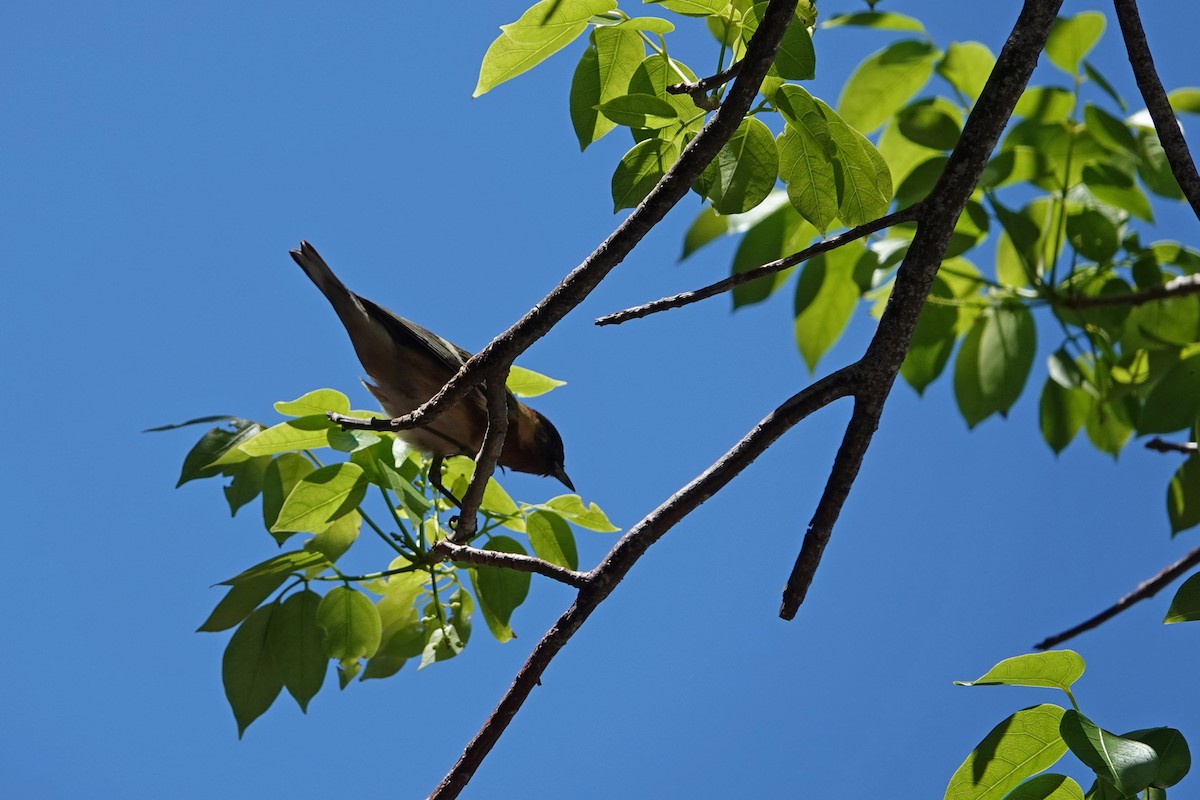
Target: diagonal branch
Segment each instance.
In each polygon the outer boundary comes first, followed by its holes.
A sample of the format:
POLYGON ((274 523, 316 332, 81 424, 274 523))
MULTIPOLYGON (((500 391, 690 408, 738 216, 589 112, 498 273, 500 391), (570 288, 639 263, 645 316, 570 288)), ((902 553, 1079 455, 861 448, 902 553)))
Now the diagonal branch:
POLYGON ((1048 637, 1033 646, 1038 650, 1046 650, 1096 627, 1129 608, 1134 604, 1152 596, 1175 580, 1192 567, 1200 563, 1200 546, 1191 551, 1181 559, 1140 584, 1133 591, 1117 600, 1113 605, 1085 621, 1061 633, 1048 637))
POLYGON ((606 599, 644 553, 677 523, 727 484, 788 430, 812 413, 849 393, 853 372, 847 369, 826 376, 791 398, 766 417, 720 459, 630 529, 618 542, 603 561, 587 575, 587 585, 581 589, 576 601, 541 639, 492 713, 439 786, 428 800, 449 800, 459 794, 540 680, 548 665, 600 603, 606 599))
POLYGON ((1135 0, 1114 0, 1114 6, 1125 43, 1131 67, 1173 174, 1197 217, 1200 218, 1200 178, 1181 129, 1156 71, 1135 0))
MULTIPOLYGON (((793 16, 797 0, 770 0, 759 26, 747 47, 738 76, 724 101, 651 192, 613 232, 532 309, 470 359, 431 399, 409 414, 389 421, 389 430, 405 430, 429 424, 446 409, 462 399, 475 386, 513 364, 514 360, 579 304, 603 280, 691 189, 692 184, 734 133, 748 111, 775 56, 781 38, 793 16)), ((372 428, 371 421, 338 419, 343 428, 372 428)))
POLYGON ((915 219, 919 213, 920 203, 864 224, 812 245, 796 253, 732 276, 697 290, 686 292, 620 311, 598 318, 594 323, 599 326, 624 323, 629 320, 680 307, 717 295, 762 277, 782 271, 824 253, 888 227, 915 219))
POLYGON ((471 480, 463 495, 457 525, 450 538, 457 544, 466 542, 473 538, 477 530, 477 514, 487 485, 501 455, 507 432, 509 417, 508 392, 505 383, 508 372, 508 366, 489 379, 485 387, 488 417, 487 425, 480 450, 475 459, 475 469, 471 480))

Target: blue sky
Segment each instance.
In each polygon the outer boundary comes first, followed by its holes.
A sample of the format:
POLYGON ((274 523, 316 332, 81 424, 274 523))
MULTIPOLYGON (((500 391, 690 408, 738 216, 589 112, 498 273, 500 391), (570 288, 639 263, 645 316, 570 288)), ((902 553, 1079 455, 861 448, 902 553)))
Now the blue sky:
MULTIPOLYGON (((252 509, 232 520, 215 481, 173 489, 180 461, 200 431, 143 436, 142 428, 218 412, 274 421, 271 403, 328 385, 368 406, 354 355, 328 306, 286 255, 302 237, 313 242, 350 287, 475 350, 525 312, 613 228, 608 176, 627 142, 617 132, 580 155, 567 115, 567 87, 581 44, 478 100, 469 99, 485 47, 525 6, 493 2, 412 7, 386 3, 112 4, 43 2, 10 8, 0 50, 6 112, 0 157, 8 302, 0 321, 0 359, 12 411, 9 465, 0 491, 10 507, 4 714, 0 714, 0 779, 14 797, 323 797, 347 791, 421 797, 434 786, 491 709, 538 637, 570 601, 569 590, 537 580, 507 646, 479 636, 461 659, 338 692, 328 684, 304 716, 283 699, 239 741, 219 681, 224 635, 193 633, 220 595, 210 585, 275 552, 252 509)), ((1028 391, 1009 417, 966 431, 945 376, 921 398, 898 384, 805 607, 791 624, 776 618, 780 592, 825 478, 849 409, 834 406, 801 426, 654 548, 563 653, 468 789, 466 797, 547 796, 938 796, 967 751, 1004 715, 1029 704, 1060 701, 1048 691, 951 687, 1093 613, 1193 546, 1195 531, 1169 540, 1163 493, 1178 460, 1130 446, 1117 463, 1078 441, 1056 459, 1036 432, 1036 392, 1028 391)), ((709 282, 728 270, 732 241, 676 265, 683 230, 701 206, 688 198, 581 307, 520 361, 569 384, 537 403, 565 436, 568 469, 580 492, 626 528, 717 457, 763 415, 809 380, 792 340, 788 294, 731 315, 726 297, 615 328, 595 328, 595 316, 709 282)), ((1114 731, 1173 724, 1200 743, 1200 710, 1192 703, 1198 628, 1159 625, 1170 591, 1072 644, 1089 662, 1076 694, 1086 714, 1114 731)), ((974 38, 997 50, 1020 5, 888 1, 883 7, 921 17, 939 44, 974 38)), ((1166 86, 1199 85, 1192 40, 1200 15, 1192 4, 1146 5, 1147 29, 1166 86)), ((814 93, 832 102, 853 65, 892 37, 843 29, 820 32, 814 93)), ((1128 98, 1136 97, 1113 21, 1094 59, 1128 98)), ((820 365, 827 370, 858 356, 872 327, 865 314, 820 365)), ((1197 221, 1176 207, 1160 212, 1160 234, 1196 243, 1197 221)), ((513 475, 505 486, 534 502, 559 493, 549 480, 513 475)), ((581 531, 581 562, 592 566, 615 539, 581 531)), ((824 16, 860 5, 823 2, 824 16)), ((1068 3, 1069 14, 1107 4, 1068 3)))

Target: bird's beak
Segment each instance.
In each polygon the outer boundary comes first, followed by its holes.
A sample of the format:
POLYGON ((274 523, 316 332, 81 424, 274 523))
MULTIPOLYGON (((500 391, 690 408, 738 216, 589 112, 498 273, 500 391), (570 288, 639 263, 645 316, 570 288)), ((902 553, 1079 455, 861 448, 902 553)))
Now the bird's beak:
POLYGON ((549 475, 557 479, 573 492, 576 491, 570 479, 565 471, 564 467, 557 464, 549 475))

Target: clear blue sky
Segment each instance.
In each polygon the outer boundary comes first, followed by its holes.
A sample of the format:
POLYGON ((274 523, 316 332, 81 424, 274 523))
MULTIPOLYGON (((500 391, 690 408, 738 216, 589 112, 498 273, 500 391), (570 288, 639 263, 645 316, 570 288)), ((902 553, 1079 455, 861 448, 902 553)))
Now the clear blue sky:
MULTIPOLYGON (((540 581, 514 621, 520 639, 500 646, 482 628, 462 659, 337 691, 328 685, 303 717, 286 697, 239 740, 219 682, 224 635, 193 633, 220 595, 210 585, 275 552, 252 508, 232 522, 215 481, 171 488, 196 432, 142 435, 144 427, 220 412, 273 421, 272 402, 328 385, 366 404, 356 360, 331 311, 286 255, 302 237, 312 241, 352 288, 475 350, 522 314, 613 228, 608 176, 625 143, 618 133, 580 156, 567 116, 566 94, 579 45, 479 100, 469 99, 484 48, 525 6, 508 2, 424 4, 204 3, 14 3, 0 37, 5 121, 0 133, 6 300, 0 320, 0 364, 8 397, 6 641, 0 721, 0 781, 13 797, 325 797, 366 792, 406 798, 429 792, 491 709, 534 642, 570 601, 569 590, 540 581)), ((1195 544, 1195 531, 1170 542, 1163 493, 1178 460, 1132 447, 1115 463, 1078 441, 1056 460, 1036 433, 1036 392, 1027 392, 1009 417, 967 432, 944 377, 921 398, 898 384, 807 603, 792 624, 777 619, 778 599, 849 412, 835 406, 802 426, 654 548, 568 647, 469 787, 466 797, 938 797, 968 749, 1008 712, 1039 702, 1061 702, 1048 691, 951 687, 1103 607, 1195 544)), ((625 528, 713 460, 759 418, 809 379, 792 342, 788 293, 732 316, 725 298, 617 328, 594 328, 593 317, 719 278, 728 268, 731 242, 676 265, 682 232, 700 205, 687 199, 589 300, 521 361, 570 383, 538 404, 564 433, 570 473, 581 492, 625 528)), ((1194 685, 1200 627, 1159 625, 1170 592, 1073 643, 1089 663, 1077 694, 1086 714, 1115 730, 1174 724, 1200 744, 1194 685)), ((886 2, 884 7, 921 16, 939 44, 976 38, 998 51, 1019 3, 886 2)), ((1200 85, 1193 40, 1200 12, 1192 3, 1146 4, 1147 28, 1166 86, 1200 85)), ((833 101, 852 65, 891 37, 842 29, 821 31, 814 93, 833 101)), ((1095 59, 1130 99, 1136 95, 1112 21, 1095 59)), ((826 370, 858 355, 872 327, 865 315, 821 365, 826 370)), ((1197 242, 1197 222, 1177 209, 1161 213, 1162 235, 1197 242)), ((517 475, 507 483, 514 495, 536 501, 557 493, 551 482, 517 475)), ((614 538, 581 532, 581 560, 592 566, 614 538)), ((860 5, 823 1, 824 16, 860 5)), ((1069 13, 1108 4, 1068 3, 1069 13)))

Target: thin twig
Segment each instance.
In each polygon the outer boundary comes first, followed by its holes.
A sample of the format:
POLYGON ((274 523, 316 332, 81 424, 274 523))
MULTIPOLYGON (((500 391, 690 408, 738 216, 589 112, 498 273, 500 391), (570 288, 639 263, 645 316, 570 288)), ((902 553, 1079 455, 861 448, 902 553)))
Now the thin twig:
POLYGON ((508 372, 507 366, 498 374, 490 378, 485 386, 488 420, 483 440, 475 460, 474 474, 463 496, 456 526, 449 538, 457 544, 466 542, 473 538, 477 530, 477 514, 488 482, 502 453, 508 427, 509 397, 505 383, 508 372))
POLYGON ((595 324, 600 326, 618 324, 655 313, 681 307, 725 292, 754 280, 782 271, 824 253, 888 227, 915 219, 919 213, 919 203, 814 244, 798 252, 729 277, 700 289, 679 294, 603 316, 595 320, 595 324))
POLYGON ((721 87, 739 74, 742 62, 738 61, 715 75, 692 82, 684 82, 667 86, 666 91, 671 94, 681 95, 686 94, 690 95, 695 105, 700 108, 708 110, 715 110, 720 104, 719 99, 707 96, 709 92, 721 87))
POLYGON ((448 539, 442 539, 433 545, 428 556, 433 560, 448 559, 454 561, 473 564, 500 567, 525 572, 535 573, 574 587, 582 589, 589 583, 588 573, 568 569, 532 556, 515 553, 485 550, 465 545, 456 544, 448 539))
POLYGON ((1200 178, 1184 137, 1154 65, 1135 0, 1114 0, 1116 15, 1119 22, 1133 73, 1174 176, 1197 217, 1200 218, 1200 178))
POLYGON ((1164 440, 1158 436, 1149 441, 1144 445, 1146 449, 1153 451, 1165 453, 1173 452, 1175 453, 1192 454, 1200 452, 1200 447, 1197 442, 1175 443, 1164 440))
POLYGON ((1117 307, 1137 306, 1150 302, 1200 292, 1200 274, 1181 275, 1164 283, 1134 292, 1108 295, 1086 296, 1079 295, 1056 297, 1052 303, 1068 308, 1077 310, 1104 307, 1117 307))
POLYGON ((1140 601, 1151 597, 1175 580, 1192 567, 1200 563, 1200 547, 1197 547, 1175 563, 1164 569, 1154 576, 1138 585, 1135 590, 1117 600, 1114 604, 1098 614, 1067 630, 1049 637, 1034 645, 1036 650, 1046 650, 1100 625, 1140 601))

